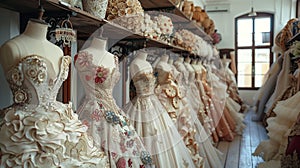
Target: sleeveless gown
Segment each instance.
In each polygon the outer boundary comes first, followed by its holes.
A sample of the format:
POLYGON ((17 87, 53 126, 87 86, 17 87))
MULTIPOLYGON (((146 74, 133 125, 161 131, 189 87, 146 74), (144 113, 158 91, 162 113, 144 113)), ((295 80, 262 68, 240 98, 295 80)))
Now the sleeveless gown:
POLYGON ((85 90, 85 97, 77 112, 82 122, 88 126, 88 131, 93 137, 97 143, 96 145, 104 151, 106 152, 109 157, 111 167, 150 167, 152 160, 149 153, 145 149, 143 143, 123 111, 118 107, 112 94, 114 86, 118 81, 120 77, 120 73, 118 67, 118 60, 115 56, 115 62, 116 66, 112 71, 104 65, 97 66, 92 63, 94 56, 86 51, 80 51, 75 58, 75 66, 85 90))
POLYGON ((137 132, 143 139, 146 149, 150 152, 153 157, 153 161, 156 167, 160 168, 169 167, 195 167, 191 156, 175 126, 168 114, 154 93, 154 88, 156 83, 156 79, 153 73, 142 73, 134 76, 133 79, 134 85, 136 89, 136 97, 132 101, 127 104, 124 110, 127 114, 132 122, 137 132))
POLYGON ((14 96, 14 104, 7 108, 0 111, 1 116, 0 145, 1 162, 0 167, 59 167, 63 168, 76 167, 103 167, 107 166, 107 158, 104 153, 99 150, 95 147, 92 139, 86 133, 87 127, 81 123, 77 116, 72 110, 71 104, 66 104, 56 101, 57 94, 63 82, 67 77, 71 58, 68 56, 62 56, 61 61, 60 70, 58 76, 54 70, 52 63, 47 59, 37 55, 31 55, 23 58, 14 65, 6 75, 7 80, 14 96))
MULTIPOLYGON (((200 155, 200 148, 199 144, 197 140, 197 130, 194 124, 194 119, 191 114, 190 108, 186 102, 185 94, 185 90, 174 82, 174 78, 172 73, 161 69, 156 69, 155 71, 158 75, 158 84, 155 89, 155 93, 163 106, 164 107, 175 124, 186 145, 190 151, 190 153, 193 158, 194 163, 196 167, 203 167, 204 159, 200 155)), ((206 132, 203 128, 201 131, 206 132)))

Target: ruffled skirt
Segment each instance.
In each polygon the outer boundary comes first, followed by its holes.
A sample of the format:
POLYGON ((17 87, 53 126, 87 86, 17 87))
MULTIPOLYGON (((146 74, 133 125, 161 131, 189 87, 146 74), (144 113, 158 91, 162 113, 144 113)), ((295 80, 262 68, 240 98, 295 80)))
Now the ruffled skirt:
POLYGON ((27 105, 21 106, 15 105, 0 111, 0 113, 4 114, 1 123, 0 137, 1 159, 1 167, 63 167, 67 168, 72 167, 107 167, 107 158, 104 152, 102 152, 94 146, 94 142, 86 133, 87 127, 80 122, 77 115, 72 110, 71 105, 66 105, 59 102, 54 102, 50 105, 27 105))

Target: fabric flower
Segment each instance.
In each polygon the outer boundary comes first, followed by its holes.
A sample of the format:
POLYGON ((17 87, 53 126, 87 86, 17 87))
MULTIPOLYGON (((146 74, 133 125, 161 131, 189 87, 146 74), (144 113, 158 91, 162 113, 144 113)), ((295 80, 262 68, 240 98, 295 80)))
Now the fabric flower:
POLYGON ((84 120, 83 119, 82 124, 88 127, 90 127, 90 123, 86 120, 84 120))
POLYGON ((27 99, 27 93, 25 91, 21 90, 17 90, 14 94, 14 102, 18 104, 19 103, 25 103, 25 102, 27 99))
POLYGON ((107 68, 102 67, 98 67, 97 69, 96 67, 95 79, 94 77, 95 83, 103 83, 106 79, 108 75, 109 69, 107 68))
POLYGON ((96 121, 99 122, 101 117, 100 112, 97 108, 91 115, 91 118, 96 121))
POLYGON ((83 52, 79 53, 79 54, 75 56, 75 60, 78 65, 80 65, 81 68, 88 67, 92 61, 93 57, 92 59, 92 55, 91 55, 86 52, 83 52))
POLYGON ((126 161, 123 157, 121 158, 117 161, 117 168, 126 168, 126 161))

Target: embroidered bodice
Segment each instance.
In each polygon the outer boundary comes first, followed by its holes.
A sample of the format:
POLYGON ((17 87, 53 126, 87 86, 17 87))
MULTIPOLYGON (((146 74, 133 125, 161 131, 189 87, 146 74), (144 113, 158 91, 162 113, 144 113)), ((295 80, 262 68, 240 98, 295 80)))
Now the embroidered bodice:
POLYGON ((36 55, 31 55, 23 58, 14 66, 12 68, 6 75, 7 80, 9 84, 13 94, 14 104, 25 104, 46 105, 52 102, 56 101, 56 97, 59 90, 63 82, 68 76, 69 66, 72 57, 66 56, 62 56, 61 61, 60 70, 57 76, 56 73, 51 62, 47 59, 43 57, 36 55))
POLYGON ((119 80, 120 76, 118 61, 118 59, 115 55, 115 61, 116 67, 111 70, 103 65, 94 65, 93 62, 93 55, 89 53, 86 51, 80 51, 76 57, 75 58, 75 65, 85 89, 86 95, 89 96, 95 97, 99 99, 105 99, 109 100, 110 99, 114 99, 112 96, 112 92, 115 85, 119 80))
POLYGON ((136 88, 136 92, 137 96, 145 96, 154 94, 154 90, 156 82, 156 79, 152 72, 150 73, 144 73, 138 74, 133 77, 133 81, 136 88))

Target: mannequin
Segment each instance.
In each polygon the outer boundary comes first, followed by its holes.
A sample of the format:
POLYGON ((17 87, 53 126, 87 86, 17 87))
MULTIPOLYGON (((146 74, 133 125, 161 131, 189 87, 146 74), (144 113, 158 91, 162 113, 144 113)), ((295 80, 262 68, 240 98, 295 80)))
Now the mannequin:
POLYGON ((174 64, 177 63, 183 63, 184 59, 184 58, 180 56, 181 57, 177 57, 179 58, 174 62, 174 64))
POLYGON ((226 75, 229 75, 231 80, 235 83, 233 84, 236 84, 236 79, 234 74, 230 68, 229 70, 229 64, 231 63, 231 59, 226 59, 226 57, 225 57, 220 61, 222 61, 222 65, 225 71, 226 75))
MULTIPOLYGON (((93 38, 89 47, 79 52, 75 59, 75 66, 78 72, 78 74, 85 89, 85 98, 82 102, 77 112, 81 120, 89 126, 88 132, 92 135, 96 142, 98 148, 103 150, 109 157, 111 167, 120 167, 124 166, 129 167, 139 167, 142 165, 146 167, 152 167, 152 162, 151 157, 144 147, 143 143, 128 119, 126 118, 126 114, 117 105, 112 93, 115 85, 118 81, 120 76, 118 61, 117 57, 105 50, 106 40, 97 38, 93 38), (124 145, 129 143, 132 145, 124 145)), ((147 55, 141 54, 136 61, 145 59, 147 55)), ((136 70, 138 72, 137 67, 136 70)))
POLYGON ((205 167, 221 167, 221 162, 220 160, 221 156, 218 150, 215 149, 212 144, 210 138, 210 131, 208 130, 210 127, 208 120, 210 120, 204 112, 205 105, 202 101, 200 96, 200 92, 196 85, 195 76, 195 71, 191 64, 191 58, 187 57, 185 60, 179 59, 175 62, 175 66, 180 73, 182 73, 185 80, 184 82, 179 84, 186 93, 182 98, 182 105, 186 111, 184 115, 189 117, 191 120, 188 121, 191 126, 196 130, 195 139, 199 147, 199 153, 201 157, 205 158, 204 163, 205 167), (203 122, 199 121, 202 120, 203 122))
POLYGON ((106 40, 99 38, 94 37, 91 42, 90 46, 82 51, 87 51, 89 54, 94 55, 93 60, 93 64, 98 65, 104 65, 111 70, 116 67, 114 55, 108 52, 106 49, 107 40, 106 40))
MULTIPOLYGON (((136 89, 136 95, 134 99, 125 106, 124 110, 138 134, 142 138, 146 148, 154 158, 155 167, 185 167, 183 160, 187 161, 188 167, 194 167, 194 164, 188 150, 187 149, 179 134, 175 125, 172 121, 168 113, 158 99, 154 92, 156 81, 155 77, 152 72, 152 65, 146 61, 147 53, 144 51, 138 51, 135 58, 130 65, 130 71, 134 85, 136 89)), ((161 60, 166 61, 166 56, 161 60)))
MULTIPOLYGON (((197 167, 203 167, 203 158, 199 154, 199 145, 195 138, 195 134, 190 132, 196 131, 192 122, 193 122, 191 117, 190 112, 183 104, 182 96, 185 96, 180 87, 175 81, 172 66, 168 64, 169 55, 163 55, 160 61, 156 67, 156 71, 158 75, 158 84, 156 87, 155 92, 158 98, 165 109, 177 127, 178 132, 179 132, 183 139, 187 148, 189 149, 195 165, 197 167), (188 142, 188 139, 192 141, 188 142)), ((179 61, 177 59, 174 64, 179 61)))
POLYGON ((48 60, 52 62, 53 68, 57 75, 59 71, 60 60, 63 55, 63 51, 57 46, 48 41, 46 37, 48 25, 32 21, 29 21, 24 32, 20 35, 10 40, 1 46, 0 51, 0 62, 5 72, 9 70, 16 62, 16 60, 19 60, 24 57, 35 54, 44 57, 48 60))
POLYGON ((138 74, 143 73, 151 73, 153 70, 151 64, 145 59, 147 59, 147 55, 149 55, 144 51, 138 51, 135 58, 131 63, 130 65, 130 69, 131 77, 133 77, 138 74))
POLYGON ((80 122, 77 115, 72 110, 72 104, 66 104, 56 101, 57 95, 62 84, 67 78, 69 67, 71 60, 71 56, 63 56, 63 51, 58 47, 46 40, 47 25, 37 22, 29 21, 24 33, 10 40, 3 45, 0 50, 0 62, 6 73, 6 78, 11 88, 14 104, 0 111, 1 115, 0 140, 0 167, 42 167, 46 165, 48 167, 63 167, 67 165, 71 167, 107 167, 107 158, 105 153, 100 151, 94 144, 93 139, 86 134, 87 127, 80 122), (17 122, 24 123, 18 130, 10 126, 17 122), (15 135, 20 135, 16 139, 15 135), (69 152, 71 151, 81 151, 79 152, 69 152))
POLYGON ((189 57, 188 56, 185 60, 184 64, 186 67, 186 68, 189 72, 189 82, 194 82, 195 76, 195 71, 192 66, 191 63, 191 58, 189 57))

